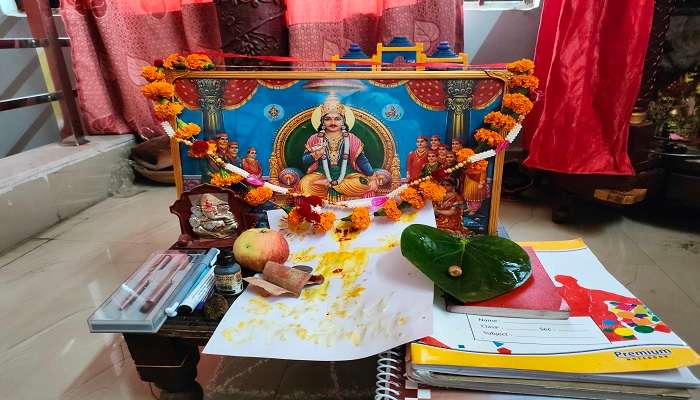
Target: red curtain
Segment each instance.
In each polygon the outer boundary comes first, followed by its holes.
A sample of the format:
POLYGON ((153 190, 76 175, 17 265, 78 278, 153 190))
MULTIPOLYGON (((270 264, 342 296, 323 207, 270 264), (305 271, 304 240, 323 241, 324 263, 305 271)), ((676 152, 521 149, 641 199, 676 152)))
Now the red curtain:
POLYGON ((423 43, 425 52, 431 53, 440 41, 448 41, 456 52, 463 49, 463 31, 462 0, 287 0, 287 23, 289 31, 290 56, 314 60, 328 59, 335 54, 344 54, 351 43, 358 43, 368 55, 375 54, 377 41, 387 43, 395 36, 406 36, 415 43, 423 43))
POLYGON ((528 130, 523 141, 529 149, 529 156, 524 162, 528 167, 572 174, 595 174, 628 175, 634 172, 627 154, 627 141, 630 115, 639 90, 653 14, 654 0, 600 0, 595 2, 556 0, 544 0, 535 58, 537 74, 541 82, 540 99, 524 123, 528 130))
POLYGON ((147 82, 140 76, 141 69, 155 60, 176 52, 189 52, 201 50, 221 50, 216 9, 213 0, 127 0, 123 1, 95 0, 61 0, 61 13, 67 32, 71 38, 72 63, 75 73, 79 104, 87 132, 92 134, 137 132, 146 137, 161 135, 158 122, 153 115, 151 102, 141 95, 140 87, 147 82))

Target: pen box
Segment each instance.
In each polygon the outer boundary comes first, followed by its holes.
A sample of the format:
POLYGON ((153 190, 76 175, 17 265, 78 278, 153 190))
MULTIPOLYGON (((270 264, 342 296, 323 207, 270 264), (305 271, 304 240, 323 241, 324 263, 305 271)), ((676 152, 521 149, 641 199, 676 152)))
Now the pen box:
POLYGON ((216 257, 203 250, 191 251, 168 250, 151 254, 145 262, 123 283, 114 292, 88 319, 88 324, 91 332, 113 332, 156 333, 167 319, 164 309, 184 286, 193 279, 196 271, 201 270, 200 265, 212 262, 209 258, 216 257))

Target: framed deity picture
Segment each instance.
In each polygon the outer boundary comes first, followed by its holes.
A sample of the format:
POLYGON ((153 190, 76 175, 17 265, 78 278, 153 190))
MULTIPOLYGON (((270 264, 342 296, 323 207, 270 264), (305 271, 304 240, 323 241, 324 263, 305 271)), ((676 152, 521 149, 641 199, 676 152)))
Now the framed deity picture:
MULTIPOLYGON (((503 70, 473 71, 342 71, 320 72, 180 72, 173 79, 178 96, 187 109, 179 116, 183 121, 196 123, 203 127, 198 139, 210 141, 221 158, 265 180, 307 194, 338 200, 372 197, 388 193, 403 183, 426 175, 438 168, 456 164, 455 153, 462 147, 475 148, 474 132, 482 126, 485 114, 500 109, 509 74, 503 70)), ((439 227, 462 235, 496 233, 503 158, 503 153, 490 159, 487 170, 474 175, 459 169, 441 181, 448 194, 444 200, 434 204, 439 227)), ((208 182, 218 166, 207 160, 188 157, 186 146, 173 142, 173 152, 178 193, 208 182)))

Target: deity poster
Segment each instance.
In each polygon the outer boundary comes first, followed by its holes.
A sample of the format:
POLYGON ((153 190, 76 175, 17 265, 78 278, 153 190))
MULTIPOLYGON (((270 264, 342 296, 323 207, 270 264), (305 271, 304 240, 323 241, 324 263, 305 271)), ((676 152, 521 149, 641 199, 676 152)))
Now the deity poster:
MULTIPOLYGON (((263 179, 308 195, 316 195, 335 201, 371 197, 387 194, 402 183, 431 174, 436 169, 456 164, 456 151, 463 147, 478 148, 473 133, 483 125, 484 115, 500 109, 505 82, 501 71, 405 72, 336 72, 332 73, 286 72, 205 72, 185 75, 174 82, 179 97, 187 107, 181 116, 184 121, 199 123, 203 128, 198 139, 209 140, 223 159, 263 179)), ((444 201, 434 204, 438 227, 460 235, 495 233, 496 225, 502 157, 491 158, 486 171, 474 175, 460 169, 440 181, 448 193, 444 201)), ((178 190, 188 190, 211 179, 219 167, 208 160, 188 157, 186 146, 180 146, 179 155, 178 190)))

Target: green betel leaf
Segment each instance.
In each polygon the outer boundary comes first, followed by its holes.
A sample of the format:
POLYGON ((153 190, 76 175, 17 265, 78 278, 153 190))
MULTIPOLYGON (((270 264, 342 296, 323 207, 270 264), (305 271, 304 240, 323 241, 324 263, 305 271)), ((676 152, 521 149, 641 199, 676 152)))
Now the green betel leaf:
POLYGON ((465 239, 458 238, 440 230, 426 225, 413 224, 404 230, 401 237, 401 249, 403 256, 411 262, 440 288, 462 302, 482 301, 505 293, 523 284, 531 276, 531 266, 529 257, 523 249, 511 240, 495 236, 476 236, 465 239), (462 275, 457 277, 451 276, 448 271, 451 266, 461 267, 462 275))

